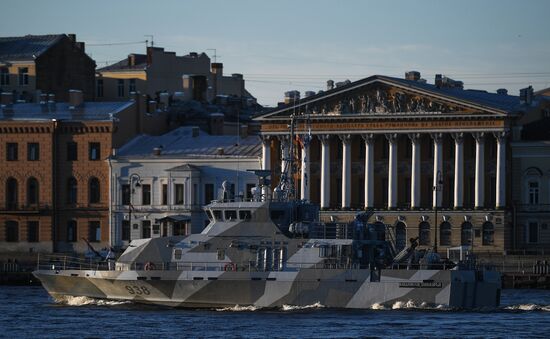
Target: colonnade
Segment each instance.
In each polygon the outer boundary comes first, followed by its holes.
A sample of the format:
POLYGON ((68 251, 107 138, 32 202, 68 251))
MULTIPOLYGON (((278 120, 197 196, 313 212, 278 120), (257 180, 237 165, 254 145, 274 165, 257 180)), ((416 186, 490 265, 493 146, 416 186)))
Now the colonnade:
MULTIPOLYGON (((315 136, 319 139, 321 146, 321 167, 320 202, 321 208, 330 208, 330 166, 331 138, 337 135, 341 141, 342 153, 342 186, 341 209, 349 209, 351 202, 351 141, 353 134, 320 134, 315 136)), ((491 135, 486 132, 471 132, 475 142, 475 208, 484 208, 485 192, 485 139, 491 135)), ((453 206, 456 210, 463 208, 464 198, 464 138, 466 133, 449 133, 454 141, 454 185, 453 206)), ((421 174, 421 152, 420 141, 423 133, 406 133, 410 140, 411 154, 411 165, 410 196, 411 209, 420 208, 421 174)), ((495 204, 497 209, 505 207, 506 201, 506 131, 492 132, 496 140, 496 199, 495 204)), ((397 207, 398 154, 398 140, 402 133, 384 133, 389 146, 388 166, 387 207, 392 209, 397 207)), ((361 135, 365 148, 364 204, 366 209, 374 207, 374 147, 376 134, 367 133, 361 135)), ((445 133, 429 133, 433 141, 433 186, 432 207, 442 207, 442 195, 436 188, 443 169, 443 140, 445 133)), ((300 143, 301 151, 301 199, 310 200, 310 141, 300 143)), ((262 169, 269 169, 271 161, 271 136, 264 136, 262 138, 262 169)), ((289 139, 285 136, 279 136, 282 152, 282 169, 287 166, 286 161, 289 153, 289 139)))

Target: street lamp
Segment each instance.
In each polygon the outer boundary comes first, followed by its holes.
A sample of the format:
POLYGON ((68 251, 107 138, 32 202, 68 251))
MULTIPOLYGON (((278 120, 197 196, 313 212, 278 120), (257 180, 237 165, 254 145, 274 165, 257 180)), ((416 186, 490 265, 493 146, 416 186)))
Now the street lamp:
POLYGON ((128 217, 130 225, 130 229, 132 226, 132 222, 131 220, 133 207, 132 202, 132 198, 135 191, 134 187, 138 188, 141 187, 141 180, 140 176, 136 173, 134 173, 129 176, 130 191, 129 194, 130 194, 129 199, 129 204, 128 217), (135 178, 135 185, 133 185, 133 184, 135 178))
POLYGON ((438 215, 437 217, 438 209, 438 201, 439 193, 442 189, 443 183, 441 171, 437 171, 436 181, 436 185, 433 186, 433 191, 435 192, 434 197, 435 195, 434 208, 435 215, 434 228, 434 252, 436 253, 438 252, 437 248, 438 238, 437 234, 438 232, 437 225, 438 227, 438 215))

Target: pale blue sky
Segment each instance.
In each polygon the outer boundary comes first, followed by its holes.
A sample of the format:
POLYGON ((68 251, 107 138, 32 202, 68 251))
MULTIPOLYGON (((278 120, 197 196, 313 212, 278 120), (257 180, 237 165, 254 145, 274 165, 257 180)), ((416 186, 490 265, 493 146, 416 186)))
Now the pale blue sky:
MULTIPOLYGON (((134 0, 106 1, 49 0, 39 1, 18 0, 2 6, 1 36, 59 33, 76 33, 79 40, 88 44, 144 41, 147 35, 154 35, 155 45, 182 55, 192 51, 214 53, 209 48, 215 48, 226 73, 243 73, 249 90, 264 104, 273 105, 282 99, 284 91, 295 89, 302 91, 325 89, 326 79, 355 80, 375 74, 403 77, 406 70, 418 70, 431 84, 436 72, 465 82, 466 87, 494 91, 502 86, 514 94, 531 83, 535 89, 550 87, 550 0, 405 1, 281 0, 276 1, 228 0, 151 1, 134 0)), ((106 46, 88 46, 87 50, 100 66, 122 59, 130 52, 144 53, 145 44, 106 46)))

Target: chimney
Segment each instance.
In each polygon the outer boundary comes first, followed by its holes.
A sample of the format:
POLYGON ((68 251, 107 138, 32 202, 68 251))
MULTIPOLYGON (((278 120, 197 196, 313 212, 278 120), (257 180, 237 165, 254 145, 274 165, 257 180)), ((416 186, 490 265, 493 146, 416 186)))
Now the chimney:
POLYGON ((224 114, 222 113, 211 113, 209 116, 209 124, 210 134, 213 135, 223 135, 224 123, 224 114))
POLYGON ((416 81, 420 80, 421 76, 420 72, 416 71, 409 71, 405 73, 405 79, 408 80, 416 81))
POLYGON ((199 131, 199 127, 195 126, 193 126, 192 129, 192 137, 194 138, 198 137, 200 132, 199 131))
POLYGON ((211 72, 214 74, 219 75, 217 74, 222 75, 223 73, 223 63, 212 63, 211 66, 211 72))
POLYGON ((83 42, 76 42, 76 47, 82 51, 83 52, 85 52, 85 43, 83 42))
POLYGON ((508 90, 504 88, 500 88, 496 90, 497 94, 502 95, 506 95, 508 94, 508 90))
POLYGON ((334 81, 332 80, 328 80, 327 83, 327 90, 332 90, 334 87, 334 81))
POLYGON ((442 86, 443 81, 442 80, 442 75, 440 74, 436 74, 435 77, 435 85, 437 88, 441 88, 442 86))
POLYGON ((534 95, 532 86, 529 86, 529 87, 521 89, 520 90, 520 103, 523 104, 531 105, 532 104, 533 96, 534 95))
POLYGON ((305 94, 305 98, 315 95, 315 92, 313 91, 306 91, 305 94))
POLYGON ((154 100, 150 100, 148 103, 148 113, 152 114, 157 112, 157 102, 154 100))
POLYGON ((68 38, 74 43, 76 43, 76 34, 67 34, 68 38))
POLYGON ((300 92, 296 90, 291 90, 293 91, 288 91, 283 94, 285 94, 285 98, 284 100, 285 104, 295 103, 296 102, 300 100, 300 92))
POLYGON ((135 66, 135 55, 133 54, 129 54, 128 57, 128 67, 132 67, 135 66))
POLYGON ((189 56, 193 58, 197 58, 198 57, 198 53, 196 52, 191 52, 190 51, 189 56))
POLYGON ((83 97, 83 92, 80 90, 71 89, 70 91, 69 89, 69 108, 71 109, 75 109, 80 107, 83 106, 84 102, 83 97))
POLYGON ((243 138, 243 139, 248 137, 248 125, 244 124, 241 124, 239 130, 240 137, 243 138))

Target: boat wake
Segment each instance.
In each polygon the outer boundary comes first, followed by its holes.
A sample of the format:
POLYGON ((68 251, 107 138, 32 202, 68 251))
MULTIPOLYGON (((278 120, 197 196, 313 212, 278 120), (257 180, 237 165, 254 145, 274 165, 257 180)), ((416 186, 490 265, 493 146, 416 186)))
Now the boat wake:
POLYGON ((250 312, 255 311, 261 309, 260 307, 252 306, 245 306, 235 305, 235 306, 216 309, 216 311, 223 312, 228 312, 226 311, 235 312, 250 312))
POLYGON ((423 302, 419 304, 411 300, 406 302, 398 301, 391 305, 376 303, 371 306, 371 310, 451 310, 451 308, 445 305, 436 305, 430 304, 423 302))
POLYGON ((527 304, 526 304, 521 304, 517 305, 513 305, 507 306, 503 308, 504 310, 513 311, 533 311, 550 312, 550 305, 527 304))
POLYGON ((130 301, 119 301, 98 299, 82 296, 58 296, 54 297, 54 301, 59 304, 70 306, 86 306, 90 305, 103 306, 114 306, 126 304, 131 303, 130 301))
POLYGON ((316 302, 316 303, 309 305, 302 306, 290 305, 283 305, 281 308, 282 311, 295 311, 309 309, 323 308, 326 307, 319 302, 316 302))

